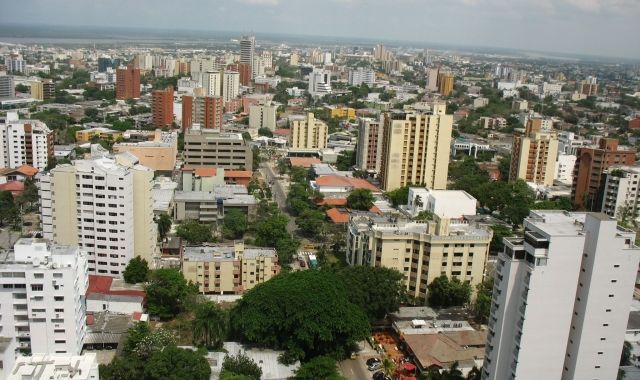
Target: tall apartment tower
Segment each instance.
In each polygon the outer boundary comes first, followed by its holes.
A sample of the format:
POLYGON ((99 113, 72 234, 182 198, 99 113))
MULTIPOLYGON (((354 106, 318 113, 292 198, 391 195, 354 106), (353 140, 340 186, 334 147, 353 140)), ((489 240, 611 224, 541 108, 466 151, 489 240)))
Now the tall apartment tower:
POLYGON ((206 95, 211 96, 221 96, 222 86, 222 72, 215 70, 211 70, 203 74, 202 79, 203 79, 202 83, 205 90, 206 95))
POLYGON ((222 92, 223 101, 226 102, 230 101, 236 98, 240 93, 240 73, 233 71, 225 71, 223 75, 222 92))
POLYGON ((183 132, 187 129, 191 128, 193 123, 193 96, 183 95, 181 99, 182 102, 181 107, 181 111, 182 115, 181 116, 182 130, 183 132))
POLYGON ((524 238, 505 238, 505 249, 498 257, 482 378, 500 380, 554 379, 571 380, 594 379, 616 379, 640 257, 640 250, 634 245, 635 233, 618 227, 617 221, 601 213, 572 213, 564 211, 533 211, 524 221, 524 238))
POLYGON ((15 86, 13 76, 9 75, 6 75, 2 72, 0 72, 0 99, 7 98, 15 98, 15 86))
POLYGON ((29 165, 34 167, 41 171, 45 169, 54 155, 54 133, 49 129, 45 123, 37 120, 19 120, 17 112, 8 112, 4 121, 0 120, 0 167, 16 168, 22 165, 29 165))
POLYGON ((331 82, 331 71, 327 70, 314 68, 312 72, 309 74, 308 91, 312 96, 317 97, 321 97, 328 94, 332 93, 331 82))
POLYGON ((438 79, 438 89, 439 93, 443 96, 448 96, 452 93, 454 86, 454 75, 450 73, 440 73, 438 79))
POLYGON ((597 147, 584 147, 578 148, 576 156, 577 156, 574 172, 571 197, 574 205, 582 209, 593 211, 597 211, 601 210, 602 200, 602 186, 604 178, 603 173, 612 165, 633 165, 635 161, 636 153, 635 149, 621 149, 618 145, 618 139, 602 138, 597 147))
POLYGON ((384 121, 382 118, 378 119, 368 118, 360 118, 358 121, 358 140, 356 156, 356 167, 361 170, 378 173, 380 170, 382 159, 382 146, 384 127, 384 121))
POLYGON ((219 130, 222 128, 223 120, 223 98, 219 96, 204 96, 202 97, 182 96, 182 125, 184 130, 192 128, 193 124, 197 124, 204 129, 215 129, 219 130))
POLYGON ((15 243, 13 251, 7 250, 0 253, 0 283, 3 290, 0 295, 2 329, 0 333, 1 348, 0 353, 0 378, 8 378, 19 350, 29 350, 34 354, 56 354, 77 355, 81 353, 86 331, 86 315, 85 294, 88 286, 87 255, 76 246, 65 246, 52 244, 44 239, 32 239, 22 238, 15 243))
POLYGON ((619 221, 628 222, 638 221, 640 217, 640 188, 638 185, 640 178, 640 166, 635 166, 616 165, 611 167, 606 171, 603 192, 603 198, 601 211, 609 216, 617 218, 619 221))
POLYGON ((240 63, 248 65, 251 67, 251 79, 253 79, 253 67, 255 56, 255 36, 242 36, 240 40, 240 63))
POLYGON ((173 114, 173 93, 174 95, 173 87, 171 86, 163 90, 154 90, 152 93, 152 117, 153 125, 157 128, 162 128, 172 125, 174 119, 173 114))
POLYGON ((437 92, 438 90, 438 83, 439 69, 437 68, 430 68, 426 70, 426 90, 430 92, 437 92))
POLYGON ((135 67, 134 65, 129 65, 125 68, 118 68, 116 71, 116 99, 121 100, 132 98, 140 98, 140 69, 135 67))
POLYGON ((45 238, 59 244, 77 245, 88 253, 89 272, 93 274, 120 277, 129 261, 135 256, 139 256, 153 265, 156 254, 157 228, 153 218, 152 190, 154 171, 139 164, 136 157, 128 153, 119 153, 112 158, 95 156, 91 159, 77 160, 72 164, 59 165, 47 173, 40 173, 39 178, 43 234, 45 238))
POLYGON ((392 113, 385 115, 382 148, 382 160, 379 177, 384 190, 389 191, 411 184, 422 184, 431 189, 446 189, 453 119, 452 115, 446 115, 446 104, 435 104, 431 113, 423 113, 414 111, 405 113, 392 113))
POLYGON ((328 133, 328 128, 327 124, 320 120, 316 119, 313 113, 308 113, 305 118, 299 119, 291 120, 291 131, 289 139, 289 144, 292 149, 324 149, 327 147, 328 133))
POLYGON ((559 142, 557 134, 552 131, 543 131, 541 119, 529 119, 527 125, 524 135, 515 135, 512 148, 511 162, 509 176, 509 180, 512 181, 519 179, 540 185, 552 186, 554 181, 559 142))

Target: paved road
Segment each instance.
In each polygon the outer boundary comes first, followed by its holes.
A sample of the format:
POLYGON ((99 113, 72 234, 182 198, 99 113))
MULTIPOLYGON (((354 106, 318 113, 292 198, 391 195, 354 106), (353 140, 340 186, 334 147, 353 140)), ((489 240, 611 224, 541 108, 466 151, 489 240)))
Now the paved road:
POLYGON ((366 360, 373 357, 382 357, 365 342, 360 342, 358 356, 354 359, 347 359, 339 363, 339 367, 342 374, 347 380, 371 380, 373 373, 366 368, 366 360))
POLYGON ((270 162, 261 164, 261 171, 263 175, 269 184, 276 202, 279 207, 281 211, 289 215, 289 222, 287 226, 288 233, 294 233, 297 229, 294 217, 288 213, 287 202, 287 193, 284 189, 282 182, 278 178, 272 167, 270 162))

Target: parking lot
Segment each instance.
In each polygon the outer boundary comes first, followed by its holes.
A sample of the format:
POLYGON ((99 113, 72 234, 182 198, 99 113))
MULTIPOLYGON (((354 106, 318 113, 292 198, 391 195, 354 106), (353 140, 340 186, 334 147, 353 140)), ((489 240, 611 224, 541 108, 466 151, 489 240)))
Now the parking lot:
POLYGON ((371 348, 367 342, 360 342, 359 346, 360 350, 354 359, 347 359, 339 363, 340 370, 343 376, 349 380, 371 380, 372 378, 373 372, 369 371, 366 366, 366 360, 373 357, 382 358, 376 351, 371 348))

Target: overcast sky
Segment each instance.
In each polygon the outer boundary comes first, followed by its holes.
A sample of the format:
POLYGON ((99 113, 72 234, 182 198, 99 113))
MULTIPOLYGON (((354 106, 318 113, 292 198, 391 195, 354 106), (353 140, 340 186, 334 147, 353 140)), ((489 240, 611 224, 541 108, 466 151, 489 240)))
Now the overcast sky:
POLYGON ((115 26, 232 31, 254 31, 259 39, 260 32, 331 36, 357 37, 430 42, 447 44, 513 48, 635 58, 640 58, 640 0, 108 0, 22 0, 18 1, 2 1, 0 8, 0 23, 115 26))

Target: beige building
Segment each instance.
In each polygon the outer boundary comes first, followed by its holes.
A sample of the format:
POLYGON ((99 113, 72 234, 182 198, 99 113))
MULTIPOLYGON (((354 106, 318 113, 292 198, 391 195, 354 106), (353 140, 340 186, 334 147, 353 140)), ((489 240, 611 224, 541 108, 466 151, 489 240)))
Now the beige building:
POLYGON ((226 169, 235 169, 252 171, 253 159, 252 150, 245 142, 240 133, 226 133, 216 130, 191 128, 185 132, 184 158, 185 164, 195 166, 201 166, 216 167, 226 169))
POLYGON ((249 107, 249 128, 255 129, 266 128, 272 131, 276 130, 276 123, 277 105, 270 102, 265 102, 267 103, 251 105, 249 107))
POLYGON ((431 189, 446 189, 451 140, 453 117, 446 114, 446 104, 434 104, 432 113, 426 113, 414 111, 386 114, 384 122, 384 129, 382 145, 382 161, 380 171, 380 179, 383 189, 390 191, 410 184, 423 185, 431 189))
POLYGON ((44 100, 44 87, 42 82, 38 81, 33 81, 31 82, 30 83, 30 93, 32 98, 38 100, 44 100))
POLYGON ((509 177, 510 182, 520 178, 526 182, 549 186, 553 185, 555 174, 559 143, 556 131, 543 131, 541 119, 532 119, 528 121, 524 135, 515 135, 512 147, 512 154, 509 177))
POLYGON ((140 164, 156 171, 171 171, 175 169, 178 150, 177 145, 178 136, 176 132, 162 132, 160 129, 156 130, 152 141, 147 141, 131 143, 127 142, 118 143, 114 144, 113 149, 114 153, 129 152, 138 158, 140 164))
POLYGON ((77 245, 87 253, 90 273, 120 277, 130 259, 136 256, 144 257, 153 268, 157 252, 157 228, 153 218, 153 205, 152 192, 154 171, 139 164, 136 157, 127 153, 122 153, 111 157, 98 155, 94 149, 91 159, 77 160, 72 164, 59 165, 50 171, 39 175, 39 189, 41 200, 42 228, 44 237, 58 244, 77 245))
POLYGON ((115 141, 123 137, 123 132, 102 127, 93 128, 76 131, 75 134, 76 141, 79 143, 84 143, 89 142, 95 137, 101 140, 110 140, 115 141))
POLYGON ((458 220, 435 217, 435 221, 400 221, 393 223, 374 220, 366 216, 353 218, 349 225, 347 237, 347 262, 353 265, 381 266, 398 270, 404 275, 406 288, 410 296, 425 300, 427 296, 427 286, 436 278, 444 274, 449 278, 456 278, 462 281, 469 281, 473 289, 483 281, 492 233, 489 229, 458 220))
POLYGON ((277 253, 273 248, 247 248, 241 241, 231 245, 221 245, 190 247, 185 247, 183 255, 182 270, 185 279, 198 285, 199 292, 205 294, 241 294, 270 279, 280 272, 277 253))
MULTIPOLYGON (((178 221, 193 220, 204 222, 222 222, 225 212, 230 209, 236 209, 241 211, 247 215, 247 219, 250 223, 255 220, 257 205, 258 203, 254 195, 250 194, 245 186, 241 185, 213 185, 212 188, 205 190, 195 190, 186 188, 182 191, 176 191, 174 195, 174 219, 178 221)), ((183 186, 188 186, 188 184, 183 183, 183 186)))
POLYGON ((290 121, 291 130, 289 138, 289 142, 290 148, 297 149, 324 149, 327 147, 328 133, 328 128, 327 124, 320 120, 316 119, 313 113, 308 113, 305 118, 299 119, 295 119, 290 121))

